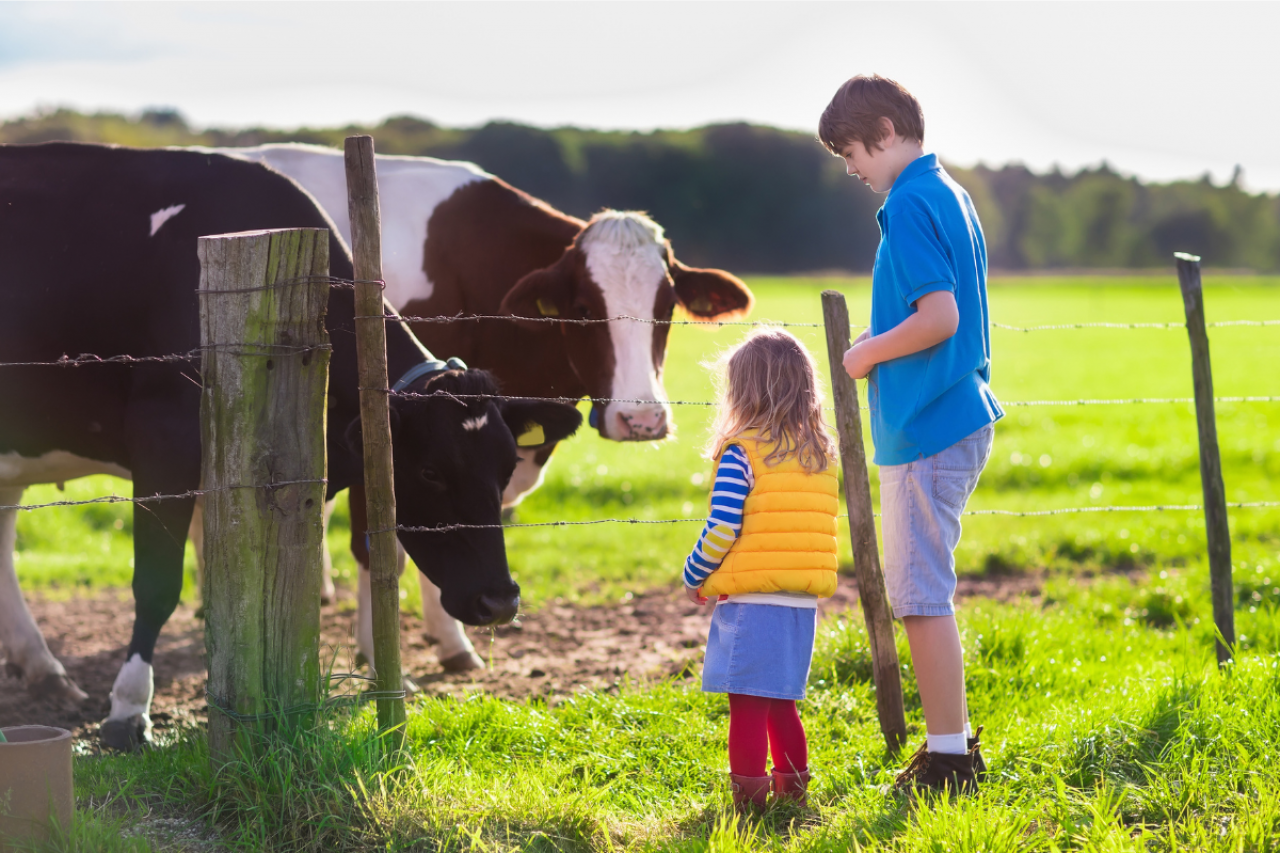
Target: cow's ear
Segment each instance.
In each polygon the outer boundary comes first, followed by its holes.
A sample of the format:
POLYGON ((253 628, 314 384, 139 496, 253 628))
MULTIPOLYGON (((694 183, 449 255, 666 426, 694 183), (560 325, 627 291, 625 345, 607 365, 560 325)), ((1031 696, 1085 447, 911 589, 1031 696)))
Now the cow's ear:
POLYGON ((736 277, 724 271, 713 269, 699 269, 688 267, 676 260, 668 249, 668 267, 679 302, 689 314, 697 318, 710 321, 717 320, 723 321, 748 316, 754 305, 754 296, 746 284, 736 277))
POLYGON ((533 271, 522 277, 503 299, 499 307, 500 313, 536 319, 569 317, 575 292, 574 277, 579 251, 571 245, 556 263, 549 267, 533 271))
POLYGON ((502 416, 519 447, 536 447, 561 441, 573 435, 582 423, 582 416, 575 406, 556 402, 532 400, 504 400, 501 407, 502 416))

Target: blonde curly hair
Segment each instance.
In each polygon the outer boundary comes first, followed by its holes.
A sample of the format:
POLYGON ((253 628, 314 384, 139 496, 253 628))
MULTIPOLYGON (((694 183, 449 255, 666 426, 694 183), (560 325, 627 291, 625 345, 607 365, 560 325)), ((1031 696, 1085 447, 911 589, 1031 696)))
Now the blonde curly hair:
POLYGON ((753 429, 762 441, 774 447, 763 461, 771 467, 795 455, 806 472, 815 473, 825 470, 836 457, 836 445, 822 414, 823 397, 813 357, 800 341, 784 330, 766 327, 755 330, 740 344, 725 353, 712 366, 719 379, 719 402, 705 456, 714 459, 726 443, 753 429))

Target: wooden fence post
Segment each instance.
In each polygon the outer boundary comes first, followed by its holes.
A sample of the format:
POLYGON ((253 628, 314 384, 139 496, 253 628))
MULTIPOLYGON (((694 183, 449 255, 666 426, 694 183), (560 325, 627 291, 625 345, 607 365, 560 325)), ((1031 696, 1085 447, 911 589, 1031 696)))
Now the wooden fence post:
POLYGON ((851 344, 849 317, 844 295, 828 290, 821 293, 838 435, 856 578, 870 644, 880 726, 890 751, 898 751, 906 742, 906 727, 899 661, 896 650, 892 617, 879 558, 856 384, 843 369, 843 355, 851 344))
POLYGON ((379 724, 383 731, 392 730, 396 747, 403 742, 404 700, 393 695, 402 689, 399 626, 399 577, 396 564, 397 550, 396 517, 389 418, 389 388, 387 372, 381 254, 380 209, 372 136, 353 136, 345 139, 345 163, 355 276, 355 309, 357 318, 356 327, 364 467, 371 580, 374 661, 379 697, 377 701, 379 724))
POLYGON ((1220 666, 1232 660, 1235 641, 1234 622, 1234 596, 1231 557, 1231 545, 1224 486, 1217 434, 1209 346, 1206 328, 1200 266, 1200 257, 1184 253, 1174 253, 1186 317, 1192 357, 1193 379, 1199 443, 1199 452, 1214 620, 1221 637, 1215 643, 1220 666))
POLYGON ((328 303, 329 235, 326 229, 288 229, 203 237, 199 238, 201 343, 203 347, 201 423, 204 532, 207 595, 205 603, 210 705, 209 732, 211 758, 215 767, 237 758, 238 748, 254 750, 255 735, 275 730, 278 723, 314 707, 320 692, 319 632, 326 464, 325 427, 329 351, 324 319, 328 303))

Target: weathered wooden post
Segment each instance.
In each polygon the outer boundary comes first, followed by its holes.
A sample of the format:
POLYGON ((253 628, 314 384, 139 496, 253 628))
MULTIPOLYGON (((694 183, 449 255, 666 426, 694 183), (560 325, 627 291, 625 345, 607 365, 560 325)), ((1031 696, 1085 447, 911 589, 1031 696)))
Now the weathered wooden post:
POLYGON ((393 745, 402 743, 405 709, 403 697, 394 695, 402 689, 399 626, 399 577, 396 564, 397 550, 396 517, 389 418, 389 388, 387 371, 380 235, 380 208, 372 136, 356 136, 345 139, 345 160, 355 276, 355 309, 357 318, 356 329, 361 408, 361 423, 369 546, 375 674, 377 678, 379 726, 385 731, 394 730, 393 745))
POLYGON ((1209 345, 1206 328, 1199 256, 1183 253, 1174 253, 1186 317, 1191 349, 1194 392, 1198 429, 1200 465, 1214 617, 1220 636, 1215 645, 1220 666, 1232 660, 1235 640, 1234 623, 1234 596, 1231 557, 1231 546, 1223 477, 1217 435, 1209 345))
POLYGON ((844 296, 835 290, 821 293, 838 435, 856 578, 871 649, 879 721, 889 749, 894 752, 906 743, 906 727, 899 661, 896 650, 892 617, 879 557, 856 384, 843 369, 842 359, 851 344, 848 311, 844 296))
POLYGON ((215 767, 236 758, 238 749, 253 749, 255 737, 318 702, 321 676, 319 657, 320 597, 326 469, 325 426, 329 351, 324 319, 328 304, 329 235, 326 229, 288 229, 213 236, 199 238, 201 339, 203 348, 202 422, 205 556, 210 750, 215 767))

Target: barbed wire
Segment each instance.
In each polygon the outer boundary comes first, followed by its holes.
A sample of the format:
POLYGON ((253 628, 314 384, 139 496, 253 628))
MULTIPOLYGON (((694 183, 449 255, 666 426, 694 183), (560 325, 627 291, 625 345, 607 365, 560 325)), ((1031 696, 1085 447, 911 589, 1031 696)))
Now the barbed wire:
POLYGON ((211 351, 226 352, 236 355, 259 356, 269 356, 278 351, 303 353, 332 350, 332 344, 296 345, 251 342, 232 344, 207 344, 184 352, 153 356, 139 356, 125 355, 103 356, 85 353, 72 357, 64 354, 54 361, 0 362, 0 367, 34 367, 38 366, 71 367, 102 364, 183 363, 195 361, 205 352, 211 351))
MULTIPOLYGON (((602 318, 564 318, 551 316, 539 317, 530 317, 508 314, 497 315, 465 314, 436 316, 398 315, 359 315, 354 319, 375 319, 380 316, 395 322, 439 324, 458 322, 493 321, 510 321, 580 325, 592 325, 605 324, 617 321, 631 321, 649 325, 714 327, 731 326, 757 326, 807 328, 823 328, 825 324, 816 322, 797 322, 762 320, 757 321, 665 320, 627 315, 618 315, 602 318)), ((851 328, 867 328, 864 326, 851 326, 851 328)))
MULTIPOLYGON (((629 321, 652 325, 718 327, 768 327, 824 328, 824 323, 763 320, 749 321, 686 320, 666 320, 625 315, 617 315, 601 318, 566 318, 553 316, 531 317, 508 314, 456 314, 431 316, 413 315, 360 315, 354 319, 374 319, 381 317, 394 322, 433 324, 442 324, 458 322, 497 321, 551 323, 574 325, 595 325, 621 321, 629 321)), ((992 322, 989 327, 1012 331, 1025 332, 1075 329, 1186 329, 1186 323, 1100 322, 1040 325, 1026 327, 992 322)), ((1256 326, 1280 325, 1280 320, 1234 320, 1207 323, 1206 327, 1256 326)), ((869 326, 853 324, 850 329, 865 329, 869 326)))
MULTIPOLYGON (((1000 401, 1000 405, 1016 407, 1039 406, 1119 405, 1126 404, 1162 404, 1195 403, 1195 397, 1181 397, 1179 398, 1130 398, 1108 399, 1050 400, 1000 401)), ((1212 398, 1215 403, 1265 402, 1280 402, 1280 396, 1224 396, 1212 398)))
POLYGON ((317 484, 328 484, 327 478, 277 481, 272 483, 259 484, 233 485, 208 489, 196 489, 177 494, 130 497, 111 495, 90 499, 74 501, 59 501, 41 504, 0 505, 0 511, 26 511, 44 508, 123 503, 143 504, 171 500, 187 499, 225 491, 249 489, 276 489, 292 485, 317 484))
MULTIPOLYGON (((386 393, 393 397, 426 399, 446 397, 461 400, 506 400, 565 403, 574 404, 587 400, 597 403, 656 404, 710 407, 718 404, 712 401, 667 400, 663 401, 629 398, 602 398, 559 396, 550 397, 496 394, 465 394, 440 391, 428 393, 362 388, 358 390, 374 390, 386 393)), ((1002 406, 1020 407, 1035 406, 1072 406, 1097 405, 1195 403, 1195 397, 1182 398, 1147 398, 999 401, 1002 406)), ((1219 403, 1258 402, 1280 402, 1280 396, 1225 396, 1213 398, 1219 403)), ((835 413, 836 407, 828 406, 822 410, 835 413)), ((859 410, 865 413, 871 410, 862 405, 859 410)))
MULTIPOLYGON (((420 533, 445 533, 466 530, 504 529, 587 526, 606 524, 640 524, 649 525, 691 523, 705 523, 705 517, 695 516, 675 519, 656 519, 612 518, 575 521, 558 521, 504 524, 452 524, 429 526, 396 525, 392 527, 368 531, 369 535, 391 532, 420 533)), ((1194 511, 1204 510, 1202 505, 1150 505, 1140 506, 1073 507, 1036 511, 1022 511, 995 509, 964 511, 963 516, 992 515, 1020 517, 1103 512, 1194 511)), ((1271 508, 1280 507, 1280 501, 1227 503, 1227 508, 1271 508)), ((848 514, 839 514, 837 519, 848 519, 848 514)), ((881 513, 873 513, 873 517, 881 517, 881 513)))
POLYGON ((319 283, 326 283, 333 288, 354 290, 357 284, 376 284, 380 289, 385 290, 386 285, 384 280, 351 280, 330 276, 308 275, 285 279, 266 285, 253 287, 229 289, 213 289, 197 288, 197 294, 240 294, 254 292, 271 291, 304 284, 319 283))
MULTIPOLYGON (((1058 324, 1023 327, 992 322, 990 327, 1013 331, 1024 332, 1057 330, 1101 328, 1103 329, 1186 329, 1186 323, 1171 322, 1167 323, 1127 323, 1105 322, 1058 324)), ((1256 326, 1267 326, 1280 325, 1280 320, 1235 320, 1206 323, 1206 327, 1256 326)))
MULTIPOLYGON (((358 693, 345 693, 329 697, 317 703, 302 703, 282 709, 252 714, 244 714, 225 708, 206 688, 205 693, 206 704, 209 708, 241 724, 252 723, 343 707, 357 706, 382 699, 405 699, 408 693, 405 689, 389 691, 369 690, 358 693)), ((376 683, 377 678, 351 673, 337 673, 326 676, 327 687, 335 682, 353 680, 376 683)))

